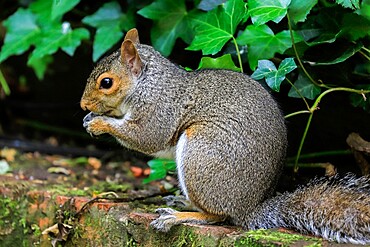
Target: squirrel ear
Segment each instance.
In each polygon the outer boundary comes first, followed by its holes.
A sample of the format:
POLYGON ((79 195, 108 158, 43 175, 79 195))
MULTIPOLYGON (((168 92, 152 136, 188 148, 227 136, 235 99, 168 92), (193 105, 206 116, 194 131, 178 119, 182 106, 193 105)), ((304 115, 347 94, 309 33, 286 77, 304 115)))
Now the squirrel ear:
POLYGON ((132 29, 127 32, 125 37, 124 40, 130 40, 135 44, 140 44, 138 32, 139 31, 135 28, 132 29))
POLYGON ((121 46, 121 58, 122 62, 126 65, 133 75, 137 76, 141 73, 142 67, 142 63, 140 57, 136 48, 133 41, 130 39, 126 39, 126 37, 121 46))

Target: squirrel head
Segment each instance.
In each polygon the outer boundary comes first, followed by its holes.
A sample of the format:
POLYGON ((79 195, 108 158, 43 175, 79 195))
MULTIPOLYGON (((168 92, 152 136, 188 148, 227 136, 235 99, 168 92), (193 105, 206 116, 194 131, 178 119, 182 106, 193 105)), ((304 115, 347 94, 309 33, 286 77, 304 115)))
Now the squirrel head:
POLYGON ((131 88, 133 87, 136 80, 140 75, 142 71, 142 62, 138 53, 137 47, 140 43, 137 29, 130 29, 127 33, 121 45, 120 50, 102 59, 93 70, 89 77, 81 100, 80 105, 83 110, 88 110, 97 114, 115 117, 121 117, 125 114, 122 103, 131 88))

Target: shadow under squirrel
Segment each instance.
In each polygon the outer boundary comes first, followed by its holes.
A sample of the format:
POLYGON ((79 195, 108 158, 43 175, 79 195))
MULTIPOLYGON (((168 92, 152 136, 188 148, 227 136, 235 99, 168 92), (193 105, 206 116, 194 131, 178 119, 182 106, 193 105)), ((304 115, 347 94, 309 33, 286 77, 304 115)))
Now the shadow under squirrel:
POLYGON ((132 29, 126 35, 120 49, 98 63, 88 79, 81 103, 82 109, 91 111, 84 119, 84 126, 91 135, 107 133, 115 137, 123 146, 157 157, 174 157, 177 164, 179 184, 185 197, 199 212, 179 212, 169 208, 157 209, 160 217, 151 223, 152 227, 160 231, 168 231, 172 226, 186 222, 204 224, 218 222, 225 220, 248 229, 284 227, 294 229, 302 233, 317 235, 331 241, 370 244, 370 186, 368 177, 356 178, 349 176, 343 179, 318 180, 294 192, 272 197, 285 158, 287 143, 286 128, 283 116, 276 102, 264 88, 245 74, 224 70, 204 70, 188 72, 169 61, 148 45, 140 44, 137 29, 132 29))

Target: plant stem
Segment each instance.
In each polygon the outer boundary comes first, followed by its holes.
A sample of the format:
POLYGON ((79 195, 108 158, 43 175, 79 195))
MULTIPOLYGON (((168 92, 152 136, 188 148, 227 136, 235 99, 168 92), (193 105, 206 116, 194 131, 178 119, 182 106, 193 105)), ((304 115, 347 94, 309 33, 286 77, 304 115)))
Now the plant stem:
POLYGON ((237 54, 239 64, 241 72, 243 73, 243 69, 241 57, 240 51, 237 43, 235 38, 233 37, 232 37, 235 47, 237 54))
POLYGON ((11 92, 9 87, 4 76, 3 75, 2 71, 0 69, 0 84, 2 87, 4 91, 5 95, 10 95, 11 92))
POLYGON ((296 49, 295 42, 293 32, 291 24, 291 22, 290 18, 289 13, 287 13, 288 25, 290 33, 292 44, 293 49, 297 60, 300 66, 304 73, 311 82, 315 85, 322 87, 327 87, 322 83, 320 84, 315 81, 310 75, 305 68, 298 54, 297 47, 296 49))
POLYGON ((369 53, 370 53, 370 49, 367 48, 363 46, 362 49, 369 53))
POLYGON ((312 120, 313 114, 313 112, 311 112, 306 125, 303 135, 301 139, 301 141, 298 150, 296 158, 294 164, 294 173, 297 173, 298 171, 298 163, 303 146, 309 129, 312 120))
POLYGON ((286 119, 300 114, 312 113, 308 110, 303 110, 295 112, 285 115, 284 119, 285 118, 286 119))
MULTIPOLYGON (((318 105, 324 96, 332 92, 338 91, 342 91, 355 93, 364 95, 365 94, 370 93, 370 90, 356 89, 341 87, 337 87, 339 88, 332 88, 328 89, 319 95, 310 109, 309 108, 310 115, 307 122, 306 127, 303 134, 298 150, 294 165, 294 172, 298 172, 298 162, 300 158, 300 156, 306 137, 311 123, 314 112, 318 109, 318 105)), ((302 113, 305 113, 302 111, 298 112, 296 112, 288 115, 288 117, 302 113)))
POLYGON ((309 105, 305 98, 300 92, 296 86, 287 78, 285 78, 287 81, 294 89, 300 97, 301 97, 305 104, 308 110, 310 109, 309 105))
MULTIPOLYGON (((346 150, 335 150, 319 152, 304 154, 300 156, 300 159, 309 159, 321 157, 326 156, 333 156, 344 155, 348 155, 352 154, 352 151, 348 149, 346 150)), ((293 162, 296 158, 296 155, 295 157, 291 157, 287 158, 287 163, 293 162)))
POLYGON ((369 56, 360 50, 359 53, 365 57, 369 62, 370 60, 370 56, 369 56))

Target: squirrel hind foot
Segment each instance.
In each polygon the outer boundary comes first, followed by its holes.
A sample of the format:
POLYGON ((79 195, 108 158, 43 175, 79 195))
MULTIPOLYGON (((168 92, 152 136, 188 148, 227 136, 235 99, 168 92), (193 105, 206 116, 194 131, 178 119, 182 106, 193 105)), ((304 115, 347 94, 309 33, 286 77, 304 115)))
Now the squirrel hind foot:
POLYGON ((160 216, 155 220, 150 223, 151 227, 158 231, 164 232, 168 232, 173 226, 178 225, 183 223, 187 223, 201 225, 211 224, 224 221, 224 217, 209 214, 202 212, 180 212, 170 208, 158 208, 156 211, 160 216))
POLYGON ((199 209, 192 204, 186 197, 181 195, 179 196, 170 195, 168 196, 163 197, 163 199, 166 203, 166 205, 170 207, 174 207, 185 211, 199 211, 199 209))
POLYGON ((170 208, 159 208, 155 211, 160 215, 156 220, 153 220, 150 224, 151 227, 158 231, 163 232, 168 232, 172 227, 172 226, 180 224, 180 222, 177 222, 176 219, 175 213, 179 211, 174 210, 170 208))

